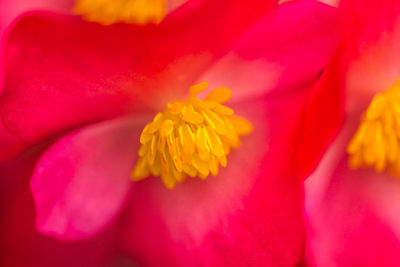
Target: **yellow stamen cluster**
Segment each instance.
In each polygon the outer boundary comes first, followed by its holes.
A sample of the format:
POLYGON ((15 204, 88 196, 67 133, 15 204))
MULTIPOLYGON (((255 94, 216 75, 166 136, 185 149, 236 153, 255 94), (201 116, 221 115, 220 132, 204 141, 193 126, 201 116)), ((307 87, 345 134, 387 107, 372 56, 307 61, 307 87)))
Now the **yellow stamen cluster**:
POLYGON ((226 156, 230 153, 231 149, 239 146, 240 142, 239 136, 251 133, 253 128, 247 120, 233 115, 235 111, 222 104, 230 98, 231 92, 228 88, 222 87, 217 88, 210 92, 204 101, 195 96, 209 87, 205 81, 189 88, 190 94, 187 100, 169 103, 164 111, 157 114, 153 120, 145 126, 140 138, 141 147, 138 152, 139 158, 131 175, 133 180, 138 181, 151 175, 160 176, 166 187, 172 189, 178 183, 183 182, 187 175, 204 179, 210 174, 214 176, 218 174, 220 165, 224 167, 228 165, 226 156))
POLYGON ((367 110, 363 116, 359 127, 349 144, 347 150, 349 154, 349 163, 350 167, 355 169, 361 167, 374 167, 377 172, 382 172, 387 168, 393 175, 400 175, 400 87, 398 83, 388 90, 382 93, 377 94, 373 99, 367 110))
POLYGON ((165 0, 77 0, 74 9, 74 13, 82 16, 86 20, 106 25, 121 22, 132 24, 137 24, 158 23, 166 16, 166 5, 165 0))

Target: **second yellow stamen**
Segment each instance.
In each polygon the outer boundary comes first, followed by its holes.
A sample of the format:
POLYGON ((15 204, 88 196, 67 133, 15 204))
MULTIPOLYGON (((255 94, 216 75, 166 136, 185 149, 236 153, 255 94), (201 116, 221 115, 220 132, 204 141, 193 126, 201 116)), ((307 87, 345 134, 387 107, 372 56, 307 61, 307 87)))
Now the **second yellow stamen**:
POLYGON ((387 168, 393 175, 400 175, 400 84, 399 82, 385 92, 377 94, 373 99, 367 110, 363 116, 359 127, 349 144, 347 149, 349 154, 349 164, 351 168, 368 167, 374 167, 377 172, 382 172, 387 168))

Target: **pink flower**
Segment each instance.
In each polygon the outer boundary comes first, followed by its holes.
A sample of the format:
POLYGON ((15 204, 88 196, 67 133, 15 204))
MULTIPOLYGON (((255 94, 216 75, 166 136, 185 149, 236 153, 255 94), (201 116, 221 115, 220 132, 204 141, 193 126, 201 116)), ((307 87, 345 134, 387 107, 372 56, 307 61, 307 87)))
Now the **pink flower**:
POLYGON ((311 266, 400 266, 400 246, 399 239, 400 229, 399 206, 400 186, 398 178, 398 145, 395 130, 398 125, 396 106, 398 102, 397 94, 399 90, 397 83, 400 77, 400 3, 396 1, 380 1, 372 0, 364 1, 353 0, 342 2, 340 9, 343 18, 341 22, 342 30, 341 47, 335 60, 324 74, 336 83, 321 83, 322 88, 342 88, 347 97, 346 119, 340 135, 326 155, 316 173, 306 182, 307 209, 311 223, 310 227, 308 260, 311 266))
MULTIPOLYGON (((341 99, 336 91, 314 86, 334 48, 335 9, 314 1, 295 1, 275 7, 274 1, 239 1, 192 1, 173 12, 159 25, 137 26, 118 24, 107 27, 81 21, 75 17, 46 14, 31 15, 20 20, 8 37, 5 48, 6 77, 0 104, 0 114, 8 140, 0 152, 2 159, 9 159, 33 147, 40 150, 40 158, 26 175, 31 175, 31 186, 36 212, 36 227, 41 233, 65 240, 89 239, 106 231, 118 232, 119 246, 144 265, 190 266, 195 265, 275 265, 292 266, 302 261, 304 246, 303 199, 303 180, 314 168, 321 154, 337 130, 341 99), (225 86, 233 91, 230 107, 253 123, 254 133, 243 138, 241 147, 230 153, 227 167, 220 170, 219 175, 205 180, 189 179, 172 190, 165 188, 159 178, 151 177, 139 182, 128 179, 136 160, 140 133, 146 123, 170 101, 181 99, 189 86, 200 81, 208 81, 212 87, 225 86), (332 122, 328 127, 322 127, 328 118, 332 122)), ((13 180, 14 170, 7 167, 2 175, 13 180)))

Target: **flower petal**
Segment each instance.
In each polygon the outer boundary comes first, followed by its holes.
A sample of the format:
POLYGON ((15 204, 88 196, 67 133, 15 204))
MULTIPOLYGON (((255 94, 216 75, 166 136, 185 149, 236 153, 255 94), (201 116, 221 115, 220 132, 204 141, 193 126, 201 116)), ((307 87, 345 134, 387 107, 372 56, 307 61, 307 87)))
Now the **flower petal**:
POLYGON ((142 121, 134 118, 129 117, 122 119, 108 121, 81 129, 60 139, 45 152, 36 166, 32 177, 31 186, 37 214, 36 223, 39 231, 63 239, 76 239, 92 235, 108 226, 122 208, 132 182, 129 175, 134 166, 139 144, 140 127, 144 127, 142 121))
POLYGON ((1 236, 0 243, 0 257, 2 266, 35 266, 46 267, 59 266, 63 267, 74 266, 110 266, 115 256, 115 232, 111 229, 89 240, 71 243, 61 242, 55 239, 44 236, 37 232, 35 228, 35 211, 31 193, 29 186, 29 181, 34 167, 43 149, 35 149, 35 151, 30 151, 19 157, 6 165, 0 165, 0 209, 0 216, 1 220, 0 227, 1 236))
MULTIPOLYGON (((230 87, 233 92, 233 101, 261 95, 274 90, 287 90, 318 78, 334 53, 337 15, 336 9, 314 1, 295 1, 283 4, 244 34, 239 43, 232 51, 213 66, 201 79, 209 81, 213 86, 222 85, 230 87)), ((343 62, 331 62, 329 68, 312 90, 306 112, 302 133, 299 137, 298 144, 298 168, 300 177, 307 177, 313 170, 328 145, 337 133, 344 111, 344 94, 342 88, 344 81, 339 80, 337 68, 343 62)))
POLYGON ((335 58, 324 72, 321 77, 312 89, 307 106, 305 111, 301 134, 299 136, 297 146, 297 160, 296 160, 299 178, 303 179, 309 176, 314 171, 327 148, 334 140, 342 126, 345 115, 345 95, 343 87, 344 81, 342 69, 338 68, 339 61, 335 58))
POLYGON ((42 9, 51 11, 62 12, 66 14, 72 10, 73 0, 15 0, 11 1, 5 0, 0 0, 0 37, 7 26, 17 17, 23 13, 27 11, 42 9))
POLYGON ((336 61, 340 63, 335 67, 338 71, 332 80, 338 88, 342 87, 346 90, 348 119, 341 135, 332 146, 315 173, 306 183, 306 205, 310 223, 310 234, 308 240, 307 265, 314 266, 398 266, 400 262, 398 257, 400 250, 400 222, 398 218, 399 182, 386 174, 378 174, 372 170, 350 170, 347 164, 346 148, 358 125, 362 112, 376 93, 389 89, 400 77, 400 56, 398 49, 400 38, 400 6, 398 1, 379 1, 373 0, 363 1, 343 0, 341 8, 343 12, 341 50, 336 61), (346 79, 343 85, 341 79, 346 79))
POLYGON ((14 156, 18 154, 22 148, 26 146, 26 144, 20 139, 5 129, 1 121, 0 122, 0 147, 1 147, 3 151, 7 151, 7 153, 0 153, 0 162, 5 162, 10 156, 14 156))
POLYGON ((305 0, 306 1, 294 1, 280 5, 242 35, 239 41, 228 54, 211 67, 198 81, 208 81, 212 87, 223 86, 229 87, 233 93, 233 102, 263 94, 274 89, 289 88, 300 85, 318 77, 331 58, 336 47, 337 9, 318 2, 305 0))
POLYGON ((232 152, 228 157, 228 166, 220 171, 220 175, 203 180, 191 179, 179 185, 173 190, 167 190, 157 178, 149 178, 136 184, 130 202, 130 213, 125 215, 125 232, 122 236, 125 248, 143 265, 155 266, 159 265, 178 266, 208 265, 215 266, 295 266, 302 260, 304 236, 302 208, 302 181, 296 178, 295 160, 293 149, 297 141, 304 110, 308 97, 310 86, 287 93, 271 94, 264 98, 260 98, 238 104, 234 110, 250 120, 254 126, 254 133, 243 139, 242 146, 232 152))
POLYGON ((316 173, 306 182, 306 199, 310 225, 310 234, 307 240, 308 244, 307 260, 310 266, 398 266, 400 262, 399 256, 400 250, 400 221, 398 216, 400 189, 400 182, 386 174, 378 174, 372 170, 350 170, 347 163, 346 147, 354 131, 359 114, 350 117, 341 135, 324 158, 316 173))
POLYGON ((366 106, 375 94, 390 88, 393 84, 399 80, 400 74, 400 53, 398 48, 400 45, 400 2, 396 1, 363 0, 344 0, 341 9, 343 14, 342 27, 342 42, 344 49, 341 56, 346 62, 347 73, 346 90, 348 96, 347 109, 351 112, 360 108, 366 108, 366 106))
POLYGON ((187 2, 189 1, 187 0, 166 0, 167 7, 167 11, 170 12, 174 10, 187 2))
POLYGON ((120 24, 105 28, 96 24, 86 23, 75 17, 40 14, 28 16, 20 20, 10 33, 5 46, 5 65, 6 77, 3 95, 0 101, 0 116, 7 129, 28 143, 35 143, 62 131, 87 123, 137 110, 163 108, 168 100, 179 98, 215 58, 224 54, 241 33, 261 17, 276 1, 264 1, 214 1, 192 1, 173 12, 159 25, 149 25, 144 27, 120 24), (240 13, 241 20, 236 19, 240 13))

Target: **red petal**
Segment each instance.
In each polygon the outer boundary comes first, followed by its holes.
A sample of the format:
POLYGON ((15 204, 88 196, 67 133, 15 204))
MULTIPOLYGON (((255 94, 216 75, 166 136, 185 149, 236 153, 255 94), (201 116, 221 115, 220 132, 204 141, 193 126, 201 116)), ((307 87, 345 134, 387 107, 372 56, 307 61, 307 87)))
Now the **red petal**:
POLYGON ((5 47, 6 63, 6 77, 3 95, 0 104, 0 115, 7 129, 29 143, 34 143, 59 132, 81 124, 111 117, 131 111, 154 108, 158 110, 164 107, 166 102, 172 98, 176 99, 193 83, 206 67, 225 52, 240 35, 245 30, 262 16, 274 2, 254 0, 245 2, 237 1, 192 1, 174 12, 158 26, 150 25, 145 27, 117 24, 106 28, 96 24, 82 22, 78 18, 49 15, 30 16, 21 20, 10 34, 5 47))
POLYGON ((343 85, 344 83, 342 70, 338 67, 339 61, 335 59, 323 74, 321 78, 315 85, 309 97, 308 104, 305 111, 304 120, 301 133, 298 138, 297 161, 298 174, 300 179, 304 179, 309 176, 318 164, 322 156, 339 132, 345 115, 345 99, 343 85))
POLYGON ((0 38, 4 30, 14 19, 23 13, 28 11, 35 10, 46 10, 60 12, 67 14, 71 12, 74 0, 15 0, 11 1, 7 0, 0 0, 0 38))

